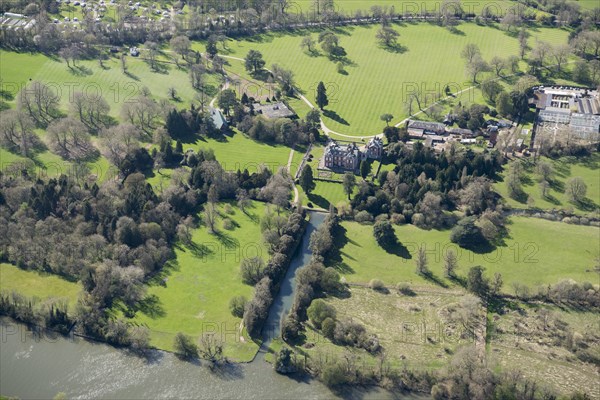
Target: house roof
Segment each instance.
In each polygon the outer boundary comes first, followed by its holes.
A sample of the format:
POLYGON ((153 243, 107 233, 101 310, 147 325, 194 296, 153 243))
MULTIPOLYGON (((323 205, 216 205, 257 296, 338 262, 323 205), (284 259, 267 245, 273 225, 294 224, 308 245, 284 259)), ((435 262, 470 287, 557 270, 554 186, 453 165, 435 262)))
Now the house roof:
POLYGON ((383 140, 379 137, 373 137, 368 141, 367 146, 370 147, 372 146, 383 147, 383 140))
POLYGON ((411 129, 421 129, 429 131, 443 132, 445 129, 445 125, 442 123, 423 121, 408 120, 408 128, 411 129))
POLYGON ((210 108, 210 112, 211 118, 214 124, 217 129, 222 129, 223 127, 227 127, 227 122, 224 116, 221 111, 215 108, 210 108))
POLYGON ((469 129, 459 128, 452 128, 447 131, 451 134, 466 135, 473 135, 473 131, 469 129))

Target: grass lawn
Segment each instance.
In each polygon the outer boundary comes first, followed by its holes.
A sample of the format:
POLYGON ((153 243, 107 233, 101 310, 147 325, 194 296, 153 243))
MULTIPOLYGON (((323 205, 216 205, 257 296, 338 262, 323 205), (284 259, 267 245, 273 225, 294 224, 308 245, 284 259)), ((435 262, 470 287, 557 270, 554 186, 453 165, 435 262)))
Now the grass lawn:
MULTIPOLYGON (((268 254, 262 243, 259 220, 263 216, 265 207, 263 203, 255 202, 248 216, 235 207, 233 215, 226 215, 223 211, 223 203, 220 208, 222 216, 232 219, 237 226, 234 230, 228 231, 221 228, 218 236, 209 234, 206 227, 202 226, 193 231, 193 248, 183 247, 176 248, 176 259, 171 266, 166 266, 164 276, 157 277, 148 290, 148 294, 156 296, 159 301, 153 312, 140 313, 135 317, 134 322, 149 327, 152 346, 166 350, 173 350, 173 341, 176 334, 182 331, 198 340, 203 332, 216 332, 224 342, 224 352, 227 357, 239 361, 250 361, 258 349, 258 345, 239 332, 240 319, 231 315, 228 306, 229 300, 236 295, 242 295, 250 299, 253 294, 253 288, 242 283, 239 273, 241 259, 259 254, 267 260, 268 254), (166 284, 162 284, 164 277, 166 284)), ((222 218, 218 222, 220 228, 222 218)))
MULTIPOLYGON (((118 120, 122 104, 133 101, 140 95, 143 88, 147 87, 157 100, 168 98, 168 88, 172 86, 177 88, 178 101, 170 100, 171 104, 179 108, 188 107, 196 92, 190 87, 188 72, 183 68, 177 68, 173 65, 163 64, 164 68, 161 72, 153 72, 148 64, 141 59, 127 56, 128 76, 122 72, 120 60, 114 56, 104 62, 103 68, 95 61, 78 61, 77 67, 69 69, 62 59, 48 57, 40 54, 19 53, 0 50, 0 57, 2 88, 15 96, 31 80, 39 80, 49 85, 60 98, 60 108, 63 113, 69 112, 70 97, 74 91, 81 91, 91 96, 102 95, 111 106, 110 115, 118 120)), ((36 175, 54 177, 63 173, 68 175, 74 172, 73 164, 60 158, 49 151, 43 151, 33 158, 33 167, 36 175)), ((103 156, 87 164, 90 174, 97 176, 100 181, 113 177, 115 173, 114 168, 103 156)), ((0 148, 0 167, 5 172, 13 163, 27 161, 22 157, 0 148)), ((208 74, 207 79, 207 91, 216 93, 219 82, 217 76, 208 74)), ((94 144, 99 147, 98 138, 92 137, 94 144)), ((38 131, 39 136, 44 140, 44 131, 38 131)), ((243 159, 249 162, 250 154, 243 159)), ((8 103, 14 106, 15 99, 8 103)))
MULTIPOLYGON (((15 153, 10 152, 3 148, 0 148, 0 171, 11 174, 19 173, 24 166, 34 176, 44 179, 49 178, 55 178, 63 174, 74 178, 78 177, 91 175, 99 182, 113 178, 117 173, 116 169, 102 154, 96 159, 85 163, 86 172, 74 163, 63 159, 49 150, 45 150, 36 154, 31 158, 27 158, 15 153)), ((45 141, 45 131, 38 130, 38 135, 45 141)), ((98 138, 92 137, 92 141, 97 148, 99 148, 98 138)))
POLYGON ((0 291, 10 292, 15 291, 26 297, 37 298, 43 301, 50 299, 64 299, 68 302, 69 312, 73 312, 77 301, 78 295, 82 288, 80 284, 68 281, 56 275, 50 274, 46 274, 35 271, 29 271, 23 270, 11 264, 4 263, 0 263, 0 291))
MULTIPOLYGON (((112 56, 105 62, 103 69, 96 60, 79 60, 76 67, 68 68, 64 60, 37 54, 19 53, 0 50, 0 58, 2 86, 14 95, 31 80, 39 80, 50 85, 60 97, 61 110, 68 111, 71 92, 80 91, 95 96, 100 93, 111 106, 110 114, 114 117, 118 117, 122 105, 133 100, 140 95, 143 88, 147 87, 156 99, 169 99, 168 87, 176 87, 180 102, 170 101, 178 107, 188 106, 197 92, 191 87, 188 72, 185 68, 178 68, 172 64, 160 64, 163 68, 158 72, 154 72, 146 62, 139 58, 126 56, 127 74, 122 73, 120 55, 112 56)), ((208 85, 211 92, 215 92, 218 83, 215 75, 209 75, 208 85)))
MULTIPOLYGON (((371 15, 370 11, 372 6, 376 5, 389 8, 393 7, 396 14, 406 14, 419 15, 422 11, 429 12, 434 12, 440 10, 441 3, 431 0, 427 0, 416 2, 408 2, 400 0, 335 0, 333 8, 336 12, 340 12, 347 15, 354 15, 359 9, 365 17, 371 15)), ((485 0, 484 1, 471 3, 464 2, 461 6, 465 12, 474 13, 478 15, 485 9, 495 15, 505 15, 507 11, 515 8, 514 3, 504 0, 497 1, 485 0)), ((296 0, 290 7, 288 12, 307 14, 313 16, 317 10, 317 6, 315 0, 296 0)), ((575 3, 579 4, 582 10, 590 10, 598 7, 598 3, 593 0, 577 0, 575 3)), ((534 8, 529 8, 529 10, 536 12, 534 8)), ((325 3, 322 0, 320 4, 325 3)))
POLYGON ((147 180, 157 192, 161 193, 170 186, 172 174, 174 169, 162 168, 159 170, 152 170, 152 176, 148 176, 146 180, 147 180))
POLYGON ((315 181, 316 186, 314 190, 307 196, 302 189, 303 188, 298 187, 303 197, 303 204, 306 205, 311 202, 315 207, 319 207, 327 210, 331 204, 335 206, 343 202, 348 203, 347 195, 343 192, 343 186, 341 183, 322 181, 315 181))
MULTIPOLYGON (((227 54, 243 58, 252 49, 262 52, 268 68, 273 62, 294 70, 297 85, 314 104, 316 87, 319 81, 325 82, 328 88, 329 104, 324 115, 327 126, 335 131, 356 136, 378 134, 385 125, 378 117, 386 111, 395 115, 394 122, 398 122, 407 116, 403 106, 407 95, 418 85, 432 96, 442 92, 447 83, 453 92, 470 87, 471 83, 464 73, 464 63, 459 54, 466 44, 475 43, 481 48, 484 58, 489 60, 496 55, 504 57, 518 52, 518 40, 500 29, 468 23, 462 24, 457 28, 464 34, 457 35, 440 26, 421 24, 394 25, 400 34, 399 43, 402 47, 399 51, 390 51, 378 46, 375 37, 378 25, 337 28, 342 46, 347 50, 346 76, 337 72, 335 63, 322 54, 310 55, 299 48, 305 31, 299 31, 292 34, 278 33, 269 33, 246 39, 229 41, 227 54)), ((543 40, 554 44, 567 42, 568 31, 559 29, 532 28, 530 41, 543 40)), ((479 90, 464 92, 455 100, 467 104, 478 99, 479 90)), ((246 74, 242 62, 228 58, 229 69, 242 76, 246 74)))
POLYGON ((286 97, 285 100, 290 108, 295 111, 298 116, 303 119, 308 113, 311 109, 304 101, 296 97, 286 97))
POLYGON ((496 272, 502 273, 504 283, 503 292, 514 293, 512 284, 518 282, 532 287, 542 284, 554 284, 563 279, 573 279, 579 282, 588 281, 597 284, 598 274, 593 272, 594 260, 600 253, 600 229, 596 227, 572 225, 535 218, 513 217, 509 226, 509 234, 504 245, 487 254, 478 254, 459 248, 450 241, 450 231, 426 231, 411 225, 395 226, 396 233, 401 244, 393 253, 389 253, 377 245, 372 233, 373 229, 372 225, 361 225, 355 222, 345 222, 341 225, 347 230, 343 238, 337 238, 342 246, 339 256, 334 262, 342 275, 350 282, 366 283, 375 278, 383 280, 388 286, 395 285, 399 282, 407 282, 413 284, 421 284, 429 282, 415 273, 415 256, 420 246, 424 246, 428 253, 429 268, 438 280, 447 285, 452 284, 443 277, 444 256, 450 248, 457 253, 459 267, 457 271, 458 275, 465 276, 471 266, 480 265, 486 267, 486 274, 491 277, 496 272))
POLYGON ((286 167, 291 149, 283 145, 275 144, 268 144, 253 140, 237 130, 231 135, 224 135, 217 139, 201 139, 192 145, 184 145, 184 151, 188 148, 201 149, 205 149, 209 148, 213 149, 217 160, 226 171, 234 171, 247 169, 251 173, 256 172, 262 164, 275 173, 281 167, 286 167))
MULTIPOLYGON (((572 157, 564 157, 557 160, 546 158, 542 159, 552 164, 555 172, 554 177, 550 183, 550 189, 546 198, 542 197, 539 185, 539 176, 534 165, 525 162, 523 185, 523 191, 534 199, 533 207, 543 209, 573 208, 574 211, 580 214, 588 213, 600 207, 600 153, 594 153, 591 157, 584 159, 572 157), (569 202, 565 190, 565 183, 569 177, 582 177, 587 185, 587 201, 582 205, 569 202)), ((494 185, 496 191, 504 197, 509 205, 519 208, 527 208, 527 197, 517 200, 509 197, 507 187, 504 179, 507 168, 502 175, 503 180, 494 185)))
MULTIPOLYGON (((395 12, 399 14, 410 14, 417 15, 423 12, 434 12, 440 10, 441 3, 431 0, 426 0, 418 2, 409 2, 398 0, 335 0, 333 8, 336 12, 341 12, 347 15, 353 15, 358 10, 363 11, 362 15, 367 16, 371 15, 370 8, 375 5, 389 8, 394 7, 395 12)), ((514 4, 509 1, 503 0, 497 1, 485 0, 480 2, 468 3, 462 4, 464 11, 479 15, 484 9, 488 9, 491 13, 504 15, 507 11, 514 7, 514 4)), ((314 15, 317 10, 317 6, 315 0, 297 0, 291 8, 291 12, 314 15)), ((598 6, 593 0, 581 0, 577 2, 585 9, 591 9, 598 6)), ((323 4, 324 0, 319 3, 323 4)))
MULTIPOLYGON (((218 138, 200 138, 196 142, 183 144, 184 153, 187 149, 193 149, 197 151, 201 149, 213 149, 217 160, 222 166, 224 170, 231 172, 247 169, 249 173, 257 172, 262 165, 275 173, 280 167, 286 167, 289 158, 290 148, 283 145, 276 144, 272 145, 253 140, 235 129, 233 134, 223 135, 218 138)), ((158 171, 154 170, 152 175, 147 178, 148 182, 156 189, 160 192, 169 186, 173 170, 168 168, 162 168, 158 171)), ((292 163, 292 174, 295 170, 292 163)))

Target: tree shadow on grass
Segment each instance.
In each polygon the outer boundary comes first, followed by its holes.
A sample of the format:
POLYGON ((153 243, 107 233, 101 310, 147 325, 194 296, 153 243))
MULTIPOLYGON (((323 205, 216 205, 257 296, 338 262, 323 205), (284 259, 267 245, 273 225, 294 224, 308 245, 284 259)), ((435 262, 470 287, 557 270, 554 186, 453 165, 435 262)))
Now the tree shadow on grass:
MULTIPOLYGON (((149 286, 160 286, 167 287, 168 278, 172 273, 180 270, 180 266, 177 258, 173 258, 166 263, 163 268, 158 271, 150 276, 146 281, 149 286)), ((175 244, 175 248, 181 248, 181 247, 175 244)))
POLYGON ((178 135, 177 139, 183 144, 189 145, 190 144, 194 144, 199 140, 203 141, 207 141, 200 135, 189 131, 187 132, 183 132, 178 135))
POLYGON ((166 313, 158 296, 154 294, 145 297, 144 299, 140 300, 136 306, 136 311, 141 311, 145 315, 153 319, 164 317, 166 313))
POLYGON ((347 229, 340 224, 336 225, 332 233, 333 239, 333 245, 327 254, 326 261, 331 262, 331 265, 343 262, 342 255, 342 250, 349 241, 347 234, 347 229))
POLYGON ((233 135, 228 135, 224 132, 218 131, 217 131, 210 133, 208 136, 209 138, 216 141, 220 143, 225 143, 229 142, 229 137, 233 135))
POLYGON ((386 245, 380 246, 389 254, 391 254, 400 257, 404 259, 412 259, 412 256, 406 246, 404 246, 401 242, 397 242, 395 243, 390 245, 386 245))
POLYGON ((598 152, 590 156, 582 158, 577 160, 577 163, 587 168, 591 169, 595 171, 599 169, 600 169, 600 156, 598 156, 598 152))
POLYGON ((203 244, 196 244, 198 243, 191 242, 186 246, 190 251, 196 258, 201 258, 203 259, 210 255, 214 253, 214 250, 203 244))
POLYGON ((355 272, 353 268, 349 266, 346 262, 341 261, 334 263, 330 263, 331 266, 340 273, 345 274, 354 274, 355 272))
POLYGON ((220 243, 228 249, 231 249, 236 247, 239 246, 239 241, 230 235, 226 233, 221 231, 216 231, 214 235, 220 243))
POLYGON ((440 286, 444 288, 448 288, 448 285, 440 278, 436 276, 433 272, 429 271, 427 273, 423 274, 422 275, 424 279, 432 283, 440 286))
MULTIPOLYGON (((345 399, 359 400, 369 396, 372 396, 378 392, 378 389, 374 386, 363 386, 351 385, 351 387, 347 385, 340 385, 329 388, 335 395, 345 399)), ((395 391, 394 396, 397 396, 398 394, 403 392, 403 390, 395 391)), ((394 398, 400 398, 399 396, 394 398)))
POLYGON ((388 287, 382 286, 384 287, 374 288, 372 290, 380 294, 387 295, 388 295, 391 293, 388 287))
POLYGON ((380 45, 379 47, 384 50, 391 53, 402 54, 406 53, 408 51, 408 47, 402 45, 398 43, 392 43, 394 44, 386 45, 380 45))
POLYGON ((562 182, 556 179, 551 179, 547 182, 549 183, 549 187, 553 190, 560 193, 564 193, 565 191, 565 186, 564 182, 562 182))
POLYGON ((534 182, 530 175, 526 174, 523 174, 522 178, 521 176, 521 181, 524 186, 530 186, 534 184, 534 182))
POLYGON ((15 94, 9 90, 2 87, 0 87, 0 98, 4 99, 5 100, 10 101, 14 100, 15 96, 15 94))
POLYGON ((480 254, 486 254, 496 250, 496 245, 493 244, 487 241, 481 241, 483 242, 473 244, 468 246, 460 246, 460 247, 473 252, 473 253, 480 254))
POLYGON ((323 114, 324 116, 333 120, 343 125, 349 126, 350 124, 345 119, 338 115, 335 111, 329 110, 323 110, 323 114))
POLYGON ((170 70, 170 66, 166 63, 158 61, 155 61, 153 66, 150 60, 145 60, 148 65, 149 65, 150 69, 153 73, 163 74, 164 75, 168 74, 170 70))
POLYGON ((398 290, 402 295, 410 297, 416 297, 417 295, 417 294, 410 286, 406 285, 407 286, 400 287, 398 290))
POLYGON ((76 66, 70 67, 69 70, 71 74, 79 77, 92 75, 92 73, 93 73, 91 69, 85 66, 82 66, 78 65, 76 66))
POLYGON ((318 49, 312 49, 312 50, 304 52, 304 54, 308 55, 310 57, 316 58, 322 56, 323 56, 323 52, 322 54, 318 49))
POLYGON ((510 197, 512 198, 512 199, 522 204, 526 204, 528 196, 527 193, 522 190, 510 197))
POLYGON ((255 213, 245 212, 246 216, 254 223, 258 224, 260 221, 260 217, 255 213))
POLYGON ((329 201, 323 197, 319 195, 311 193, 312 194, 308 194, 308 197, 309 201, 324 209, 328 209, 330 205, 329 201))
POLYGON ((597 204, 591 199, 587 197, 575 203, 576 208, 583 211, 590 212, 594 211, 598 208, 598 204, 597 204))
POLYGON ((131 79, 135 80, 136 81, 140 81, 139 77, 136 75, 127 70, 127 71, 124 72, 125 75, 131 79))
POLYGON ((458 275, 454 275, 449 278, 449 279, 456 284, 466 289, 467 285, 467 279, 464 277, 458 275))
POLYGON ((249 73, 255 79, 263 82, 267 82, 269 78, 272 78, 272 74, 268 71, 264 69, 249 73))
POLYGON ((570 174, 570 166, 565 163, 560 161, 556 161, 558 162, 553 163, 554 170, 554 174, 562 178, 567 178, 570 174))
POLYGON ((164 317, 166 313, 158 296, 153 294, 147 296, 139 301, 134 305, 126 305, 120 302, 115 305, 115 309, 121 311, 126 318, 134 318, 138 311, 149 317, 153 319, 164 317))
POLYGON ((452 27, 448 27, 448 31, 453 34, 459 36, 465 36, 465 32, 459 29, 455 26, 450 26, 452 27))
POLYGON ((546 196, 542 196, 543 199, 548 202, 552 204, 557 206, 561 204, 559 200, 554 196, 548 193, 546 196))

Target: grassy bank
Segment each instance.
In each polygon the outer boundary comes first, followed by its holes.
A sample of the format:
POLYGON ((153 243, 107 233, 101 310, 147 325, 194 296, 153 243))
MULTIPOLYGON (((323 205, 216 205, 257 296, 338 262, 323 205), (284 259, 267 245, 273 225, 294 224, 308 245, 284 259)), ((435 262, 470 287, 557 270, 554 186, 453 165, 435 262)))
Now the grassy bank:
POLYGON ((73 311, 77 301, 78 295, 82 288, 80 284, 68 281, 56 275, 50 274, 46 274, 35 271, 28 271, 20 269, 13 265, 5 263, 0 263, 0 291, 12 292, 14 291, 24 296, 31 298, 36 298, 43 302, 52 299, 63 299, 68 302, 69 312, 73 311))
POLYGON ((161 349, 173 350, 173 341, 176 334, 182 332, 198 340, 203 333, 216 332, 218 337, 224 341, 224 356, 237 361, 250 361, 258 349, 258 344, 250 340, 246 334, 239 329, 241 320, 230 313, 228 306, 229 301, 233 296, 242 295, 251 298, 254 289, 250 286, 243 284, 239 272, 239 265, 243 258, 259 255, 267 260, 268 254, 262 243, 259 221, 264 212, 265 206, 261 203, 255 203, 246 215, 240 210, 234 207, 234 214, 228 215, 223 212, 223 203, 220 207, 222 217, 218 221, 220 234, 216 235, 210 234, 205 225, 193 230, 192 246, 176 248, 176 259, 169 265, 165 267, 164 273, 152 281, 147 293, 155 299, 155 304, 144 313, 139 313, 133 322, 150 328, 151 344, 161 349), (224 217, 231 219, 236 227, 230 231, 220 228, 224 217))
POLYGON ((514 293, 512 283, 519 283, 534 287, 543 284, 554 284, 563 279, 573 279, 579 282, 597 282, 597 273, 593 272, 594 260, 600 253, 599 241, 600 229, 596 227, 572 225, 533 218, 512 217, 508 226, 509 234, 502 245, 489 253, 479 254, 458 247, 450 241, 450 231, 423 230, 411 225, 395 226, 396 232, 400 245, 391 253, 381 248, 373 238, 373 225, 362 225, 355 222, 345 222, 341 225, 346 229, 345 235, 337 238, 342 246, 335 266, 349 282, 366 283, 375 278, 383 280, 387 285, 395 285, 399 282, 406 282, 412 284, 422 284, 430 282, 415 272, 415 257, 419 247, 423 246, 427 250, 429 267, 435 277, 444 285, 453 285, 450 281, 443 277, 444 256, 450 248, 457 253, 459 267, 457 271, 459 275, 466 276, 469 268, 476 265, 485 266, 487 275, 492 276, 496 272, 502 273, 504 281, 503 292, 514 293))

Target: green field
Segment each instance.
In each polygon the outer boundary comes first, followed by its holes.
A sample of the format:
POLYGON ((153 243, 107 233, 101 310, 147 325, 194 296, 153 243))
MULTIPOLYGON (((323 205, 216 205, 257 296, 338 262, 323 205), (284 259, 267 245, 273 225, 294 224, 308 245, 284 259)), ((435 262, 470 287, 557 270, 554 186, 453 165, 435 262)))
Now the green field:
MULTIPOLYGON (((24 167, 29 171, 31 175, 44 179, 49 178, 55 178, 63 174, 75 178, 88 177, 101 182, 107 179, 112 179, 118 172, 102 154, 97 159, 86 162, 83 166, 77 166, 77 164, 63 159, 59 156, 46 149, 33 155, 30 159, 14 153, 10 152, 3 148, 0 148, 0 171, 11 174, 19 173, 24 167)), ((44 142, 45 139, 45 132, 38 129, 37 133, 44 142)), ((92 137, 92 141, 97 149, 100 143, 96 137, 92 137)))
POLYGON ((337 238, 343 246, 336 264, 339 271, 349 282, 366 283, 375 278, 383 280, 388 285, 395 285, 399 282, 422 284, 429 281, 415 273, 415 264, 414 257, 420 246, 424 246, 428 254, 429 267, 435 277, 445 284, 452 284, 443 277, 444 256, 450 248, 455 251, 458 257, 458 275, 465 276, 471 266, 480 265, 486 267, 486 274, 491 277, 496 272, 502 273, 504 283, 503 292, 514 293, 512 284, 517 282, 532 287, 542 284, 554 284, 563 279, 573 279, 579 282, 588 281, 596 284, 599 276, 593 271, 594 259, 600 255, 600 228, 588 226, 580 226, 534 218, 512 217, 508 226, 509 233, 504 245, 487 254, 478 254, 459 248, 450 241, 450 231, 423 230, 411 225, 396 226, 397 238, 402 246, 396 249, 395 254, 387 252, 377 245, 372 233, 373 225, 361 225, 355 222, 345 222, 341 225, 346 229, 345 238, 337 238))
MULTIPOLYGON (((556 160, 542 157, 542 160, 551 163, 555 172, 554 177, 550 183, 550 188, 546 197, 542 197, 539 182, 539 176, 536 172, 536 167, 526 162, 524 166, 523 191, 534 200, 533 207, 543 209, 571 208, 578 213, 588 213, 600 207, 600 153, 594 153, 591 157, 584 159, 572 157, 566 157, 556 160), (582 205, 569 202, 565 190, 565 183, 569 177, 582 177, 587 186, 587 201, 582 205)), ((505 177, 507 168, 502 175, 502 181, 495 184, 495 190, 503 196, 509 205, 519 208, 527 208, 527 197, 519 201, 509 197, 505 177)))
MULTIPOLYGON (((144 87, 148 88, 155 99, 168 99, 168 88, 172 86, 176 88, 181 103, 171 102, 179 107, 188 104, 195 97, 195 90, 191 87, 188 71, 183 68, 178 68, 173 64, 161 64, 163 68, 158 72, 154 72, 146 62, 140 58, 126 56, 128 74, 123 74, 121 66, 120 55, 110 57, 104 64, 104 69, 99 65, 98 61, 90 60, 82 60, 77 62, 77 66, 70 69, 62 59, 48 57, 40 54, 18 53, 0 50, 0 59, 2 84, 5 89, 16 95, 19 89, 26 85, 29 80, 39 80, 48 84, 53 88, 60 98, 61 109, 68 111, 70 94, 78 90, 93 96, 99 94, 103 96, 111 107, 110 115, 118 117, 123 104, 133 101, 141 94, 144 87)), ((213 86, 213 92, 218 82, 214 75, 210 75, 208 84, 213 86)))
MULTIPOLYGON (((189 84, 188 72, 183 68, 177 68, 173 65, 164 64, 166 69, 161 72, 153 72, 147 63, 139 58, 127 57, 128 75, 122 73, 120 59, 113 57, 105 62, 103 68, 95 61, 79 61, 76 68, 69 69, 63 60, 38 54, 8 52, 0 50, 0 58, 2 87, 14 95, 31 80, 39 80, 45 82, 59 95, 61 112, 66 113, 69 109, 70 96, 76 91, 82 91, 90 95, 102 94, 111 107, 110 115, 118 120, 121 108, 127 102, 135 101, 145 86, 157 100, 166 100, 168 96, 167 89, 172 86, 176 87, 179 101, 170 100, 170 104, 177 107, 188 106, 195 96, 195 92, 189 84)), ((74 174, 73 163, 64 160, 47 150, 41 152, 35 155, 30 163, 18 154, 9 153, 4 149, 0 149, 0 166, 2 171, 10 169, 13 164, 27 162, 32 165, 30 170, 40 177, 54 177, 63 174, 74 174)), ((115 170, 105 158, 101 156, 97 159, 86 164, 90 173, 102 181, 115 175, 115 170)), ((242 152, 231 151, 230 145, 227 152, 221 150, 227 142, 218 143, 214 141, 215 152, 227 159, 230 153, 236 156, 237 161, 242 152)), ((216 92, 218 77, 214 75, 208 75, 207 83, 209 91, 216 92)), ((250 164, 251 153, 240 159, 245 164, 250 164)), ((37 132, 43 141, 45 133, 41 130, 37 132)), ((92 137, 94 144, 99 148, 98 138, 92 137)), ((157 185, 159 176, 151 182, 157 185)), ((259 149, 254 145, 253 150, 259 149)))
MULTIPOLYGON (((256 172, 262 164, 275 173, 280 167, 286 167, 289 158, 290 148, 283 145, 273 144, 268 144, 253 140, 235 129, 233 135, 226 135, 217 140, 213 139, 200 139, 190 148, 199 149, 204 149, 209 148, 214 150, 216 158, 226 171, 234 171, 247 169, 251 173, 256 172)), ((184 145, 184 149, 189 148, 184 145)))
MULTIPOLYGON (((400 0, 335 0, 333 9, 338 12, 353 15, 357 10, 361 10, 364 15, 370 15, 371 6, 394 7, 395 12, 399 14, 414 14, 418 15, 424 12, 432 12, 439 11, 441 3, 438 3, 432 0, 427 0, 419 2, 408 2, 400 0)), ((298 9, 303 13, 307 13, 314 16, 317 10, 317 3, 324 3, 323 1, 319 2, 312 0, 297 0, 295 3, 298 9)), ((493 4, 503 10, 510 7, 510 1, 502 0, 495 2, 490 0, 471 4, 470 9, 479 14, 483 7, 489 4, 493 4)))
POLYGON ((246 215, 236 208, 234 215, 226 215, 221 204, 221 214, 233 220, 239 226, 231 231, 220 229, 220 235, 210 235, 204 225, 193 231, 193 247, 176 247, 176 258, 171 265, 166 266, 163 276, 157 278, 149 287, 147 294, 157 296, 158 302, 153 311, 144 314, 138 313, 134 320, 136 324, 147 326, 150 330, 151 345, 164 350, 173 350, 173 341, 176 334, 182 332, 198 339, 203 332, 216 332, 223 341, 225 356, 238 361, 251 361, 259 346, 239 331, 240 319, 232 316, 228 308, 229 299, 237 295, 243 295, 250 299, 253 293, 253 287, 242 283, 238 270, 242 258, 260 255, 265 259, 269 256, 262 243, 260 229, 258 221, 263 215, 265 207, 263 203, 255 203, 246 215))
MULTIPOLYGON (((465 68, 460 53, 466 44, 475 43, 481 48, 484 58, 488 60, 496 55, 504 57, 518 52, 518 40, 500 29, 467 23, 459 25, 460 35, 451 33, 445 28, 428 24, 413 24, 395 25, 395 29, 400 33, 399 44, 404 47, 398 52, 389 51, 380 47, 375 38, 378 26, 345 27, 336 30, 340 38, 340 44, 347 50, 346 76, 337 72, 336 65, 323 54, 310 55, 300 49, 300 43, 305 32, 298 31, 293 34, 269 33, 243 40, 230 40, 225 55, 244 58, 250 49, 255 49, 263 53, 267 67, 274 63, 293 70, 297 85, 314 105, 315 90, 319 81, 326 82, 330 103, 324 116, 327 127, 337 132, 357 136, 378 134, 385 125, 379 118, 382 113, 389 112, 395 116, 394 122, 398 122, 407 116, 404 107, 407 93, 412 92, 417 85, 434 97, 443 92, 445 85, 451 86, 453 92, 468 88, 472 85, 465 73, 465 68)), ((531 28, 530 44, 542 40, 555 44, 566 43, 568 31, 560 29, 531 28)), ((469 90, 459 95, 455 100, 467 104, 480 99, 479 90, 469 90)), ((243 62, 227 58, 229 70, 244 76, 243 62)))
MULTIPOLYGON (((218 162, 222 165, 223 169, 229 172, 244 171, 246 168, 250 174, 257 172, 260 168, 265 167, 274 173, 281 167, 286 167, 289 158, 290 148, 283 145, 265 143, 256 141, 235 129, 233 129, 233 133, 220 136, 217 138, 199 138, 196 142, 183 145, 184 152, 189 149, 198 150, 203 150, 212 149, 218 162)), ((155 188, 161 191, 169 186, 173 171, 173 169, 165 168, 153 171, 152 175, 148 177, 148 181, 155 188)), ((292 173, 296 172, 294 170, 292 162, 292 173)))
POLYGON ((300 186, 297 186, 300 193, 303 205, 307 205, 310 203, 314 207, 325 209, 327 210, 331 204, 332 205, 336 206, 341 203, 348 203, 347 195, 343 191, 343 187, 341 183, 322 181, 315 181, 316 188, 307 196, 300 186))
POLYGON ((42 301, 53 299, 63 299, 68 302, 69 312, 73 311, 77 301, 78 295, 82 288, 80 284, 68 281, 55 275, 23 270, 13 265, 5 263, 0 263, 0 291, 12 292, 14 291, 24 296, 31 298, 36 298, 42 301))
MULTIPOLYGON (((423 11, 432 13, 439 10, 442 3, 431 0, 427 0, 416 2, 397 0, 334 0, 334 9, 335 11, 353 15, 358 10, 363 11, 363 15, 370 15, 370 10, 372 6, 376 5, 389 8, 394 7, 395 12, 399 14, 419 14, 423 11)), ((515 6, 513 2, 502 0, 498 1, 484 0, 484 1, 471 3, 463 2, 462 6, 464 11, 479 14, 485 8, 496 15, 495 9, 503 13, 515 6)), ((297 13, 301 12, 305 14, 314 15, 316 9, 315 0, 298 0, 293 3, 291 10, 297 13)), ((575 2, 580 5, 582 9, 591 9, 598 7, 598 3, 593 0, 580 0, 575 2)))

